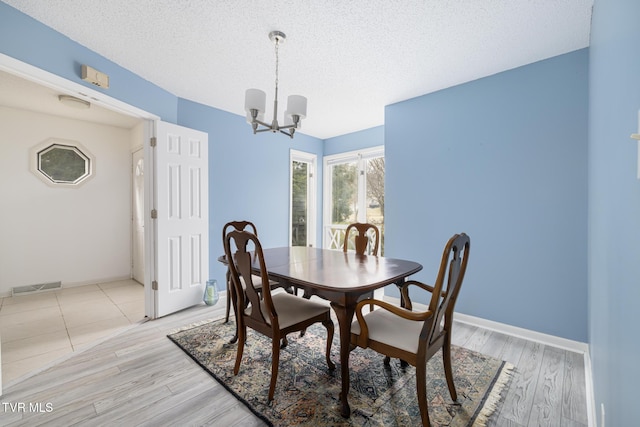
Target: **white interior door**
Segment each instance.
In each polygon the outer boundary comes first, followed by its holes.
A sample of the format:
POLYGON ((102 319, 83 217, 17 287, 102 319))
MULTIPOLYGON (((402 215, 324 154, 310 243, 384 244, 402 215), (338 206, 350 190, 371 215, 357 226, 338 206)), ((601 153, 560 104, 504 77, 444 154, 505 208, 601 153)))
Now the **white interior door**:
POLYGON ((155 317, 160 317, 200 303, 202 299, 209 269, 208 250, 209 246, 208 229, 208 137, 206 133, 163 122, 156 121, 155 173, 154 200, 156 234, 154 265, 155 278, 153 282, 154 291, 155 317))

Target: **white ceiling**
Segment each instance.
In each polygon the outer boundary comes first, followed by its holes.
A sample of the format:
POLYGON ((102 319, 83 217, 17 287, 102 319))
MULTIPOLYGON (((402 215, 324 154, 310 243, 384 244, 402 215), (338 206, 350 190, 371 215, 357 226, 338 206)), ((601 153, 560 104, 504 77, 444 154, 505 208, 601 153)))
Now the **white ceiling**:
MULTIPOLYGON (((384 124, 384 106, 589 46, 592 0, 251 0, 1 0, 149 81, 180 97, 244 116, 244 90, 254 87, 267 91, 267 107, 272 104, 275 67, 274 46, 268 38, 269 31, 280 30, 287 34, 287 42, 280 47, 280 116, 289 93, 308 97, 308 115, 300 132, 323 139, 384 124)), ((273 112, 268 107, 266 118, 270 118, 273 112)))

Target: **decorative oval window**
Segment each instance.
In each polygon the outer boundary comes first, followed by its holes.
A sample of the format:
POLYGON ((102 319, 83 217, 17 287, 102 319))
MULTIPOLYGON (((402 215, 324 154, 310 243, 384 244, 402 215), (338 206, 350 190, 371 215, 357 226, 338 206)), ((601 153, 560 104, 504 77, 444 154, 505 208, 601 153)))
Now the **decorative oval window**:
POLYGON ((64 141, 49 140, 32 149, 32 170, 37 175, 45 182, 52 185, 62 185, 77 186, 92 176, 94 166, 92 155, 83 147, 79 144, 71 141, 64 141))
POLYGON ((91 161, 83 152, 76 147, 58 144, 53 144, 38 153, 38 170, 53 182, 57 183, 76 184, 89 176, 91 168, 91 161))

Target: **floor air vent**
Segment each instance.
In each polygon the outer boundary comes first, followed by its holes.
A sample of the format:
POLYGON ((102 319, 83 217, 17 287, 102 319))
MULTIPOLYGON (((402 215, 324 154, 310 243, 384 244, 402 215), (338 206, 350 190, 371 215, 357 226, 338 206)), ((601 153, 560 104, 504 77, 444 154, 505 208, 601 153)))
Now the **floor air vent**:
POLYGON ((61 289, 61 282, 59 281, 57 282, 52 282, 39 284, 31 285, 16 287, 12 288, 12 294, 13 296, 33 293, 45 291, 50 290, 61 289))

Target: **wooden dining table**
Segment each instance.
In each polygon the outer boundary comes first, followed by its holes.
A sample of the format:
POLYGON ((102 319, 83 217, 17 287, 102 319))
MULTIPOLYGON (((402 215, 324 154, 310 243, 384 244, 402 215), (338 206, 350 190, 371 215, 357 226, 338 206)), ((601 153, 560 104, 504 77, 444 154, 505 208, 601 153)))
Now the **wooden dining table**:
MULTIPOLYGON (((402 285, 407 277, 421 270, 423 266, 416 262, 379 256, 356 255, 355 253, 309 247, 281 247, 262 249, 270 279, 276 280, 285 288, 293 287, 304 290, 306 296, 314 295, 330 301, 339 323, 340 358, 342 386, 340 396, 342 417, 349 417, 351 412, 348 401, 348 392, 350 387, 349 370, 350 338, 351 325, 358 300, 364 295, 390 284, 402 285)), ((254 271, 260 272, 257 262, 254 266, 254 271)))

